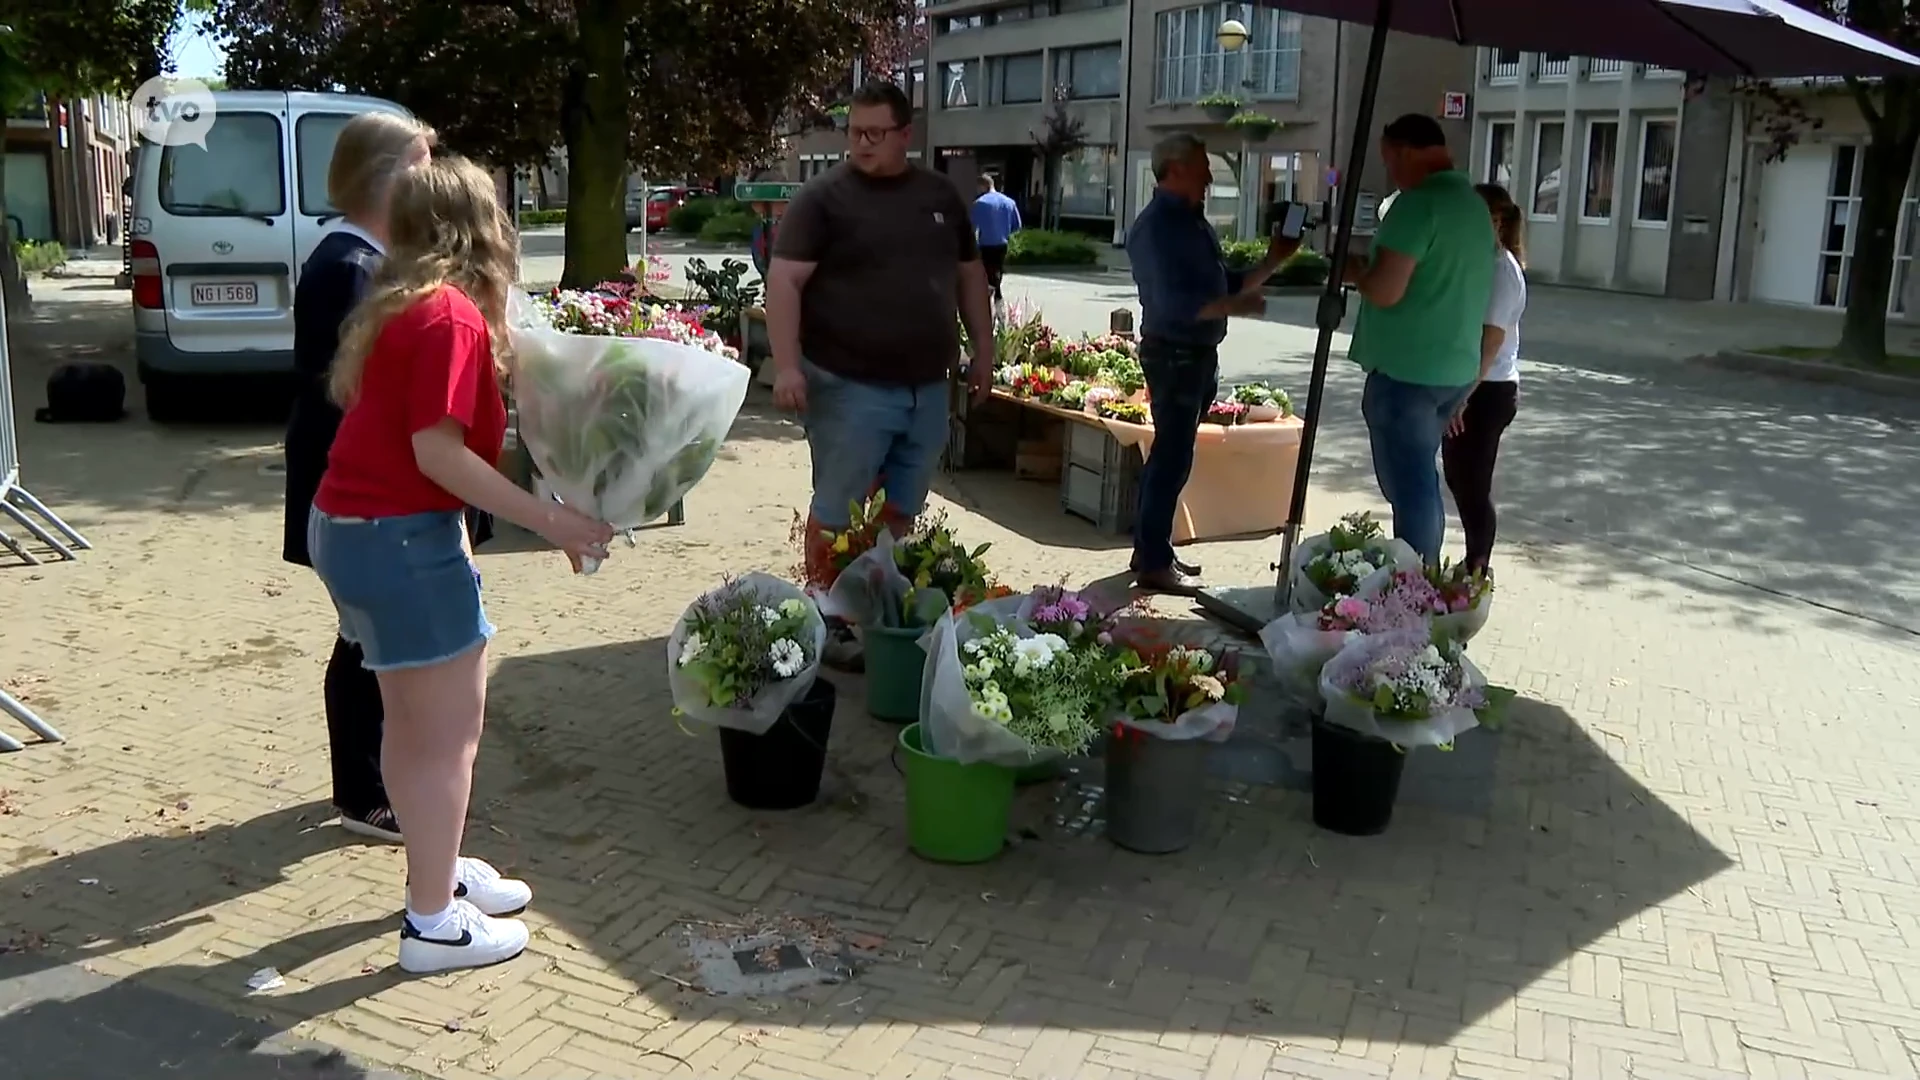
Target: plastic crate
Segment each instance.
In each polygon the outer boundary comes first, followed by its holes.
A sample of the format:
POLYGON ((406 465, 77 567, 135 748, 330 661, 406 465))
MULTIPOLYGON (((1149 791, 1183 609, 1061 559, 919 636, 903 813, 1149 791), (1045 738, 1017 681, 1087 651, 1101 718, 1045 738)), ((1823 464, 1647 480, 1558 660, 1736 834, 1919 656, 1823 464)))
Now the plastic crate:
POLYGON ((1060 485, 1062 510, 1090 522, 1106 534, 1129 534, 1135 524, 1139 478, 1143 460, 1137 448, 1121 444, 1102 428, 1080 423, 1068 423, 1060 485))

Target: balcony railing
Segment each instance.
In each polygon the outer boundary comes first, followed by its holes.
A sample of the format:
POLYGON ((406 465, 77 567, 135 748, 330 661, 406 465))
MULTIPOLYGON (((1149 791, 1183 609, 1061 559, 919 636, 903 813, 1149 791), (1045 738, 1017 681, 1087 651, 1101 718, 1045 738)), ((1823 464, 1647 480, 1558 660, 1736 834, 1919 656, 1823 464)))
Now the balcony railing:
POLYGON ((1496 84, 1517 82, 1520 74, 1521 60, 1518 53, 1503 53, 1498 50, 1488 53, 1488 81, 1496 84))
POLYGON ((1679 79, 1685 77, 1685 72, 1678 69, 1669 68, 1652 65, 1647 65, 1644 72, 1645 76, 1649 78, 1679 79))
POLYGON ((1595 58, 1588 61, 1588 77, 1595 80, 1610 79, 1618 79, 1624 77, 1628 67, 1626 61, 1595 58))
POLYGON ((1542 81, 1564 80, 1568 78, 1571 67, 1570 57, 1542 55, 1538 60, 1537 78, 1542 81))

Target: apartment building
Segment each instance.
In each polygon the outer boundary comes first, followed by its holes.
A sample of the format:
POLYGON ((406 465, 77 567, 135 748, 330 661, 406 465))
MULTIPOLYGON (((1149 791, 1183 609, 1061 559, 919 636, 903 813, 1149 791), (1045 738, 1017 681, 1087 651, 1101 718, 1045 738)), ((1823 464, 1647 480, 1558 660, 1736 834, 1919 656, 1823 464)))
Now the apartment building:
POLYGON ((123 186, 128 174, 127 152, 133 144, 133 122, 126 100, 102 96, 61 100, 40 94, 5 122, 6 209, 14 238, 59 242, 76 249, 118 242, 122 227, 123 186))

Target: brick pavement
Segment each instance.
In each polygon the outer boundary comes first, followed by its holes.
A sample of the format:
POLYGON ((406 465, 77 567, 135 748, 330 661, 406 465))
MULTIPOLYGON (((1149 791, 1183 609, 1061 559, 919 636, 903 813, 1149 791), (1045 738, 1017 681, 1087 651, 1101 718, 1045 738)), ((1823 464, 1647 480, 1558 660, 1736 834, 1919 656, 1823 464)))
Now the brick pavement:
MULTIPOLYGON (((31 428, 23 433, 27 478, 97 544, 79 564, 0 569, 0 677, 75 740, 0 759, 0 940, 12 941, 11 970, 79 964, 121 985, 247 1016, 382 1067, 443 1077, 1066 1078, 1526 1078, 1913 1077, 1920 1030, 1920 892, 1916 892, 1913 721, 1920 719, 1920 673, 1911 636, 1626 553, 1597 537, 1520 522, 1480 655, 1523 698, 1506 730, 1410 760, 1406 800, 1388 836, 1359 842, 1316 833, 1307 820, 1296 734, 1274 708, 1251 707, 1198 846, 1154 860, 1112 850, 1097 832, 1097 769, 1022 793, 1012 850, 984 868, 933 867, 907 855, 889 729, 860 714, 857 681, 844 682, 825 801, 796 815, 749 814, 725 802, 713 739, 683 734, 668 717, 661 644, 674 616, 723 569, 781 568, 804 457, 789 426, 755 410, 690 503, 687 527, 649 532, 592 580, 571 579, 550 553, 483 553, 498 657, 470 849, 525 874, 537 887, 533 955, 488 971, 414 981, 391 968, 401 857, 325 826, 324 736, 314 692, 331 634, 317 583, 279 562, 274 433, 262 428, 31 428), (683 986, 684 935, 758 913, 827 919, 870 955, 853 980, 770 1001, 709 997, 683 986), (249 996, 246 977, 268 965, 286 974, 285 989, 249 996)), ((1048 489, 964 474, 944 492, 967 537, 991 542, 1009 579, 1091 578, 1120 567, 1125 552, 1058 515, 1048 489)), ((116 349, 117 296, 92 309, 78 292, 51 300, 20 337, 24 402, 55 354, 116 349)), ((1231 543, 1203 553, 1216 579, 1262 579, 1270 545, 1231 543)), ((1338 471, 1312 504, 1316 521, 1373 501, 1338 471)), ((1328 429, 1336 456, 1353 433, 1328 429)))

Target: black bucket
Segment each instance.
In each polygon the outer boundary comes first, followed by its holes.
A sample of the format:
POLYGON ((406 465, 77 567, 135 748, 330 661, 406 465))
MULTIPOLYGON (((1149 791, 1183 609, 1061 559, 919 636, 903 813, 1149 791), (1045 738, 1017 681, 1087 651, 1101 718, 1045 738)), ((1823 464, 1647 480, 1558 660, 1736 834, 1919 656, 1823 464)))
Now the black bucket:
POLYGON ((1320 828, 1348 836, 1371 836, 1383 833, 1390 823, 1407 754, 1388 741, 1313 717, 1312 728, 1312 772, 1313 822, 1320 828))
POLYGON ((731 728, 720 728, 721 753, 727 793, 734 803, 751 809, 768 810, 796 809, 813 803, 819 794, 837 696, 834 684, 825 678, 817 678, 809 690, 789 706, 766 732, 758 735, 731 728))

